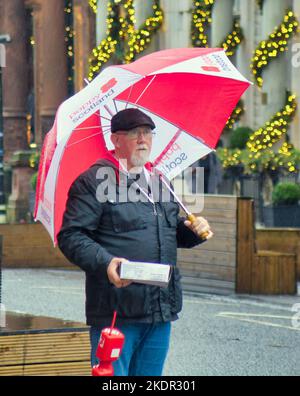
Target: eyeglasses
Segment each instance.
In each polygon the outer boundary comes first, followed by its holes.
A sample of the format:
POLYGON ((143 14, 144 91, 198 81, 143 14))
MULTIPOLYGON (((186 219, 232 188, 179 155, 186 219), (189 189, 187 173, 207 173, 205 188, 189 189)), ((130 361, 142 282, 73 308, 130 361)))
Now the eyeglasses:
POLYGON ((146 138, 149 138, 155 136, 156 133, 150 129, 147 129, 136 128, 126 131, 118 132, 115 134, 120 135, 124 135, 128 137, 128 139, 133 140, 137 139, 139 137, 143 134, 146 138))

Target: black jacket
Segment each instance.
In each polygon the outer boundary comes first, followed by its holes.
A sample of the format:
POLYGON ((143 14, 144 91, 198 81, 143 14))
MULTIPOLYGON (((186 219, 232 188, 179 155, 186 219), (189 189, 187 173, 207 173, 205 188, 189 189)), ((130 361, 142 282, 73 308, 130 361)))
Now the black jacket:
MULTIPOLYGON (((87 324, 99 327, 110 323, 114 309, 118 311, 118 323, 123 322, 141 321, 145 322, 174 320, 182 307, 182 294, 179 270, 175 267, 177 256, 177 247, 189 248, 201 243, 201 239, 184 225, 184 220, 178 216, 179 210, 178 204, 174 202, 157 202, 155 206, 157 215, 154 214, 154 208, 152 202, 117 202, 120 191, 117 187, 117 200, 111 199, 102 203, 97 199, 103 190, 99 189, 103 184, 103 180, 99 181, 97 171, 104 166, 109 165, 113 171, 114 165, 106 161, 99 161, 76 179, 70 189, 62 226, 58 236, 58 244, 60 249, 69 260, 85 271, 86 275, 86 310, 87 324), (130 286, 118 289, 109 282, 107 275, 107 267, 113 257, 123 257, 129 260, 173 264, 174 268, 171 279, 167 288, 132 283, 130 286)), ((131 185, 130 180, 126 188, 131 185)))

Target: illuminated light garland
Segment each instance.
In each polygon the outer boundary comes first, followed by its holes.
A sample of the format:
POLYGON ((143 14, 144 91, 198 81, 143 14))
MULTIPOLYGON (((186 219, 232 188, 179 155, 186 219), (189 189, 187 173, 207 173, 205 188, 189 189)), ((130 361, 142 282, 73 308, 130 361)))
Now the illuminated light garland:
POLYGON ((236 122, 238 122, 245 111, 244 106, 244 102, 241 100, 240 100, 234 110, 231 116, 228 120, 226 124, 226 129, 232 129, 236 122))
POLYGON ((192 24, 191 35, 192 43, 193 47, 208 47, 209 44, 207 35, 205 33, 208 26, 211 24, 212 20, 211 16, 212 14, 212 9, 214 4, 214 0, 194 0, 192 15, 192 24))
MULTIPOLYGON (((269 36, 267 40, 261 41, 253 56, 251 63, 251 67, 255 82, 261 89, 263 82, 262 73, 271 61, 280 56, 281 53, 288 50, 288 42, 297 32, 299 24, 293 12, 289 9, 284 16, 283 21, 269 36)), ((254 132, 247 143, 247 146, 251 152, 258 153, 268 151, 273 147, 274 143, 278 142, 287 132, 288 128, 294 117, 297 105, 295 95, 288 95, 285 107, 274 115, 269 122, 265 123, 263 127, 254 132)), ((274 153, 274 156, 271 169, 275 171, 276 165, 281 167, 291 150, 294 150, 293 146, 284 144, 278 153, 274 153)), ((295 163, 291 162, 290 165, 286 164, 286 167, 290 172, 294 172, 296 168, 295 163)), ((257 1, 258 5, 262 8, 263 4, 263 1, 257 1)))
POLYGON ((300 151, 295 149, 293 145, 286 142, 285 141, 280 149, 279 149, 277 158, 275 156, 275 161, 279 164, 283 164, 279 166, 286 168, 290 173, 297 173, 300 169, 300 151))
POLYGON ((256 83, 259 87, 263 87, 263 80, 262 76, 263 72, 270 62, 279 56, 283 52, 288 50, 288 42, 297 32, 299 24, 293 12, 289 10, 283 19, 282 23, 269 35, 267 40, 261 41, 255 52, 251 62, 251 67, 254 78, 256 83))
POLYGON ((89 4, 92 9, 94 13, 97 13, 97 6, 98 0, 89 0, 89 4))
MULTIPOLYGON (((208 47, 208 38, 205 32, 208 27, 212 21, 212 11, 215 0, 196 0, 194 2, 194 6, 192 14, 192 21, 191 38, 193 47, 208 47)), ((243 36, 242 30, 237 20, 235 18, 232 30, 219 46, 225 49, 227 56, 232 56, 235 52, 238 45, 240 44, 244 37, 243 36)), ((227 122, 226 127, 228 129, 232 129, 235 123, 239 120, 241 116, 244 112, 243 103, 241 100, 231 116, 227 122)))
MULTIPOLYGON (((205 32, 207 28, 212 22, 212 11, 215 0, 195 0, 194 3, 194 8, 192 14, 192 41, 193 47, 209 47, 208 38, 205 32)), ((219 46, 219 47, 223 47, 226 51, 227 56, 232 56, 235 52, 237 47, 241 42, 244 38, 243 33, 237 18, 235 18, 232 30, 219 46)))
POLYGON ((224 169, 231 168, 229 167, 237 166, 242 164, 241 159, 241 155, 242 151, 239 149, 217 148, 217 153, 218 157, 221 162, 224 169))
MULTIPOLYGON (((285 136, 295 114, 297 105, 296 96, 289 93, 285 106, 267 122, 264 126, 253 133, 247 143, 247 148, 244 150, 226 148, 217 150, 218 155, 222 164, 225 169, 238 166, 243 166, 245 174, 257 173, 263 171, 274 171, 279 168, 285 171, 292 173, 296 172, 300 170, 300 151, 294 149, 293 145, 284 142, 277 153, 272 150, 273 145, 285 136)), ((298 23, 292 11, 287 11, 282 24, 270 35, 267 41, 262 41, 257 49, 253 58, 251 67, 257 83, 260 88, 263 84, 262 73, 265 68, 273 57, 277 57, 288 48, 288 41, 296 32, 298 28, 298 23)), ((226 125, 227 128, 232 128, 234 121, 229 119, 226 125)), ((257 0, 258 5, 262 8, 263 4, 263 0, 257 0)), ((226 55, 230 56, 230 49, 226 55)), ((222 47, 227 49, 222 43, 222 47)))
POLYGON ((265 125, 257 130, 251 135, 247 144, 248 149, 252 152, 256 152, 270 148, 284 136, 287 132, 289 126, 292 121, 296 111, 297 106, 296 95, 287 95, 286 105, 277 113, 273 116, 271 120, 265 123, 265 125))
MULTIPOLYGON (((238 45, 240 45, 244 37, 242 29, 236 17, 233 23, 233 28, 231 32, 227 36, 219 46, 225 49, 227 57, 230 57, 234 55, 237 49, 238 45)), ((226 127, 228 129, 232 129, 236 122, 238 122, 245 111, 244 108, 244 104, 242 100, 240 100, 237 105, 228 121, 227 120, 226 127)))
POLYGON ((233 27, 232 30, 223 41, 219 46, 220 47, 224 48, 225 51, 227 56, 230 57, 234 55, 237 49, 237 48, 241 43, 244 38, 243 32, 241 27, 237 19, 236 17, 233 23, 233 27))
MULTIPOLYGON (((219 46, 225 49, 227 57, 233 56, 235 53, 238 47, 244 38, 242 29, 240 25, 235 18, 232 31, 227 36, 219 46)), ((228 120, 226 124, 226 129, 232 129, 236 122, 240 121, 240 117, 244 114, 244 104, 241 99, 238 103, 231 116, 228 120)))
POLYGON ((74 86, 74 68, 75 70, 74 61, 74 39, 75 33, 73 27, 73 0, 66 0, 64 9, 65 13, 65 19, 66 23, 65 28, 65 37, 68 65, 68 91, 71 96, 73 94, 74 86))
POLYGON ((265 171, 269 172, 269 171, 273 172, 278 170, 280 168, 283 172, 295 173, 299 170, 300 160, 300 156, 298 151, 293 148, 293 146, 285 142, 282 146, 277 153, 270 149, 253 154, 254 155, 249 154, 248 159, 246 166, 245 173, 256 173, 265 171))
POLYGON ((218 157, 221 162, 224 169, 229 169, 238 166, 243 166, 244 172, 246 174, 256 174, 260 172, 272 172, 276 171, 280 168, 282 172, 293 173, 297 173, 300 169, 300 151, 295 149, 292 145, 285 142, 276 154, 272 149, 269 149, 255 153, 251 153, 246 148, 245 150, 221 148, 217 149, 217 153, 218 157))
POLYGON ((300 152, 294 149, 293 145, 284 142, 276 154, 271 148, 279 140, 286 134, 289 125, 292 121, 296 111, 297 104, 295 95, 288 95, 286 104, 283 109, 274 116, 271 121, 266 123, 264 127, 254 132, 247 143, 247 149, 243 150, 235 149, 218 149, 218 153, 221 161, 224 168, 228 168, 233 166, 244 165, 244 173, 257 173, 258 171, 269 170, 274 171, 280 167, 282 169, 291 173, 294 173, 300 170, 300 152))
POLYGON ((107 29, 106 33, 107 37, 101 41, 99 45, 92 50, 92 55, 89 59, 89 72, 88 79, 91 81, 96 74, 98 74, 101 68, 112 56, 115 53, 118 42, 118 32, 121 30, 120 21, 118 14, 118 5, 120 1, 113 0, 108 2, 107 7, 107 16, 106 21, 107 25, 107 29))
POLYGON ((124 63, 125 54, 126 54, 128 50, 128 46, 127 42, 132 35, 134 34, 135 28, 136 19, 135 16, 135 9, 134 7, 133 0, 127 0, 124 4, 124 11, 125 15, 120 18, 121 26, 121 28, 119 32, 119 42, 120 46, 121 58, 122 63, 124 63))
POLYGON ((91 81, 97 73, 98 74, 103 65, 111 58, 113 54, 116 54, 121 62, 128 63, 134 60, 135 56, 143 51, 150 43, 154 33, 159 29, 163 21, 163 13, 159 5, 159 0, 156 0, 153 6, 153 15, 149 17, 139 29, 135 30, 135 12, 133 0, 112 0, 108 3, 107 10, 107 37, 101 41, 100 45, 93 50, 91 58, 89 60, 90 67, 88 79, 91 81), (120 10, 120 5, 124 8, 123 16, 120 10))
POLYGON ((145 50, 150 43, 153 35, 162 25, 163 21, 163 12, 157 0, 153 6, 153 15, 146 19, 142 26, 139 29, 129 32, 128 43, 128 49, 125 55, 124 59, 127 64, 133 61, 138 54, 145 50))

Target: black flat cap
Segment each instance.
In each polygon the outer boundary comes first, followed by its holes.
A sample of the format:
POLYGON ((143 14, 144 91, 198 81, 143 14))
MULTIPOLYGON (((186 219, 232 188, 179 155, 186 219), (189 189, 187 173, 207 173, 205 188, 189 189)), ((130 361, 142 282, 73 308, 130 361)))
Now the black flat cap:
POLYGON ((136 108, 129 108, 120 111, 113 116, 111 120, 111 132, 113 133, 117 131, 124 130, 126 131, 134 128, 140 126, 148 126, 152 129, 154 129, 155 125, 152 119, 147 115, 140 110, 136 108))

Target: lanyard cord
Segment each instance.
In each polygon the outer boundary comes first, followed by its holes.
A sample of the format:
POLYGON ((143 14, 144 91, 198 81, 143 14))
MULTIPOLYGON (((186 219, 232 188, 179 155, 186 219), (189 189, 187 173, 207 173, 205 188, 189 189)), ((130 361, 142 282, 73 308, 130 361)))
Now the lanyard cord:
POLYGON ((133 183, 137 188, 147 199, 151 204, 152 202, 154 214, 157 215, 156 205, 155 204, 153 194, 153 188, 152 184, 151 177, 148 172, 144 167, 143 169, 146 179, 149 189, 150 187, 151 194, 147 193, 135 180, 133 183))
MULTIPOLYGON (((148 171, 145 167, 143 167, 143 171, 149 188, 150 188, 151 194, 147 193, 135 180, 132 184, 148 199, 148 201, 154 205, 154 209, 156 213, 154 198, 153 197, 153 188, 152 184, 151 177, 148 171)), ((119 164, 123 172, 125 172, 128 177, 130 174, 128 171, 121 162, 120 160, 119 163, 119 164)))

